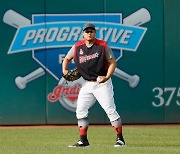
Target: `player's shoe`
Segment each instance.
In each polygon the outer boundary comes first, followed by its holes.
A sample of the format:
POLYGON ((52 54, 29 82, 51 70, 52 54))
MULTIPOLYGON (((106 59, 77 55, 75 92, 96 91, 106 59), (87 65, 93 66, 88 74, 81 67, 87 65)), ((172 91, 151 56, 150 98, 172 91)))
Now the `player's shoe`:
POLYGON ((89 143, 88 140, 83 142, 80 140, 78 142, 73 145, 69 145, 68 147, 89 147, 89 143))
POLYGON ((125 147, 125 143, 124 140, 119 140, 121 139, 117 138, 116 143, 114 146, 115 147, 125 147))

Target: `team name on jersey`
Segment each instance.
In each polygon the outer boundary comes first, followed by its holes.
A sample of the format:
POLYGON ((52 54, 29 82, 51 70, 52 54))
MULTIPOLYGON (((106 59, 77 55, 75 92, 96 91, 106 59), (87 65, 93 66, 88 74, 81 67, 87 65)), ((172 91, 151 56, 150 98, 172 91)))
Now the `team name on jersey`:
POLYGON ((84 63, 88 61, 99 57, 99 55, 96 51, 96 53, 90 55, 80 56, 79 59, 79 63, 84 63))

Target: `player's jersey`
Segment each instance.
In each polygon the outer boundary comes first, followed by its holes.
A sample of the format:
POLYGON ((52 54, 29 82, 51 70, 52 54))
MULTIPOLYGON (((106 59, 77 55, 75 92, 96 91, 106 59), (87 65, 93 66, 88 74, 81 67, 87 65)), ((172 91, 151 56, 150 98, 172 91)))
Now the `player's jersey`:
POLYGON ((81 75, 85 80, 96 80, 97 76, 106 76, 108 67, 108 63, 106 59, 106 53, 107 43, 103 41, 96 39, 94 44, 90 47, 87 47, 84 40, 79 42, 75 44, 74 57, 74 61, 77 67, 79 72, 81 75))

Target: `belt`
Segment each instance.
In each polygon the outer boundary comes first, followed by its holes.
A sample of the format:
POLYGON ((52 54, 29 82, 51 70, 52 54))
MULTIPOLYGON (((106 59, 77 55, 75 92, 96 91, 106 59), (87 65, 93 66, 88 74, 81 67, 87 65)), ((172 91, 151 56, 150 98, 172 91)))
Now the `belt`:
POLYGON ((97 82, 97 80, 95 79, 91 79, 93 80, 88 80, 86 81, 93 82, 97 82))

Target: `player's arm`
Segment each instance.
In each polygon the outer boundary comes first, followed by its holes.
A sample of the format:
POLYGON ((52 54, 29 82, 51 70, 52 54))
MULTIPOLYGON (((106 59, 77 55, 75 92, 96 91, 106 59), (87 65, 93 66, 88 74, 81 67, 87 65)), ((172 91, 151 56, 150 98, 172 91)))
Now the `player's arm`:
POLYGON ((64 75, 68 73, 68 68, 69 64, 73 57, 74 51, 74 45, 69 51, 67 55, 65 57, 62 64, 62 71, 64 75))
POLYGON ((114 57, 112 57, 112 58, 108 60, 109 66, 106 77, 108 79, 112 76, 116 67, 116 61, 114 57))
POLYGON ((68 67, 70 62, 72 58, 70 58, 67 54, 62 64, 62 71, 64 75, 67 74, 68 70, 68 67))
POLYGON ((113 74, 116 67, 116 62, 114 57, 112 57, 112 58, 108 60, 109 66, 106 76, 99 76, 100 80, 97 82, 102 83, 103 83, 107 81, 112 75, 113 74))
POLYGON ((112 75, 113 74, 116 67, 116 61, 112 52, 111 48, 108 46, 107 45, 106 58, 106 59, 109 64, 109 66, 106 76, 99 76, 100 80, 97 82, 101 83, 106 82, 112 75))

